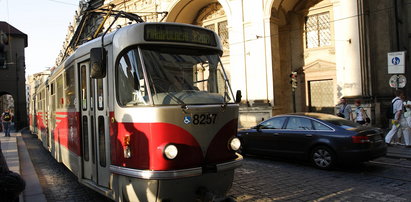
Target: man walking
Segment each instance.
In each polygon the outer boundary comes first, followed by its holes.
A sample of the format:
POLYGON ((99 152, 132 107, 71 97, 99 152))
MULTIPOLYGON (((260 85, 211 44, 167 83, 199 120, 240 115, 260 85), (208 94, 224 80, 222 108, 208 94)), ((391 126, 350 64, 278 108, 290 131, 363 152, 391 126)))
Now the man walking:
POLYGON ((10 137, 10 130, 11 122, 13 117, 10 111, 8 110, 10 109, 6 109, 1 116, 1 118, 3 125, 3 129, 5 133, 6 138, 7 137, 10 137))
POLYGON ((406 125, 407 124, 403 115, 403 104, 404 94, 401 90, 397 90, 395 93, 396 97, 392 100, 392 109, 394 117, 393 118, 392 123, 392 127, 390 131, 388 133, 385 138, 385 142, 388 144, 390 144, 392 137, 397 133, 399 129, 402 130, 406 125))
POLYGON ((351 106, 348 104, 345 98, 341 98, 339 103, 340 107, 337 115, 348 120, 350 120, 354 121, 352 110, 351 106))

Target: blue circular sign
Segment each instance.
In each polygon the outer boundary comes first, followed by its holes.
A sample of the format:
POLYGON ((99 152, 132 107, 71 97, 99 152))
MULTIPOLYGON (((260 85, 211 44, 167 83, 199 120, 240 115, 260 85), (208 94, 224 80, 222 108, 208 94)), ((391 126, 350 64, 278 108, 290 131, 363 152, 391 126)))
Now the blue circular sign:
POLYGON ((400 58, 398 57, 393 57, 392 60, 392 64, 394 65, 398 65, 400 62, 400 58))

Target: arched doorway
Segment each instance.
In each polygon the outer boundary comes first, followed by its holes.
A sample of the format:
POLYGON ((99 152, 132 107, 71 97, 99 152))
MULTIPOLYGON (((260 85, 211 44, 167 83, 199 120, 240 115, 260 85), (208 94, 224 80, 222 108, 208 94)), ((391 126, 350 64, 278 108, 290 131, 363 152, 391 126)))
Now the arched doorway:
MULTIPOLYGON (((7 108, 13 114, 15 114, 14 99, 12 95, 6 92, 0 92, 0 116, 7 108)), ((14 123, 12 125, 12 129, 14 129, 14 123)), ((2 125, 1 127, 0 125, 1 131, 3 131, 2 125)), ((12 120, 13 123, 15 120, 12 120)))
POLYGON ((272 58, 274 97, 274 103, 273 114, 277 114, 298 111, 315 111, 332 113, 336 95, 335 80, 336 75, 335 66, 335 52, 333 44, 333 31, 331 23, 332 19, 332 3, 328 0, 290 1, 277 1, 273 0, 270 15, 270 31, 272 58), (298 83, 297 88, 292 89, 290 82, 290 76, 291 72, 297 72, 297 77, 298 83))

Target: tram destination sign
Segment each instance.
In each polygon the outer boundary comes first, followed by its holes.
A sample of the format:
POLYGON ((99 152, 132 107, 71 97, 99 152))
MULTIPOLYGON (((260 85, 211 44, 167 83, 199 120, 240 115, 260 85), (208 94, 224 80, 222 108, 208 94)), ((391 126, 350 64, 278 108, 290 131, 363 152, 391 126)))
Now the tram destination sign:
POLYGON ((213 32, 205 29, 194 27, 166 24, 146 24, 144 31, 144 39, 147 41, 156 41, 171 42, 192 43, 211 46, 217 46, 216 38, 213 32))

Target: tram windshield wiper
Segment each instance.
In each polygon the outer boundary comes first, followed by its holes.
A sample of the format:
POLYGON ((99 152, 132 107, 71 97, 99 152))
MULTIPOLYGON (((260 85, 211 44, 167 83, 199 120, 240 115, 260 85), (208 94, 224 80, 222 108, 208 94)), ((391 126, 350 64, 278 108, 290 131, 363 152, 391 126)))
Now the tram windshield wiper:
MULTIPOLYGON (((159 90, 163 92, 169 96, 179 104, 181 105, 181 108, 185 109, 187 108, 187 104, 182 100, 173 94, 173 92, 169 92, 164 89, 164 88, 159 85, 154 86, 159 89, 159 90)), ((156 94, 157 94, 156 89, 154 89, 155 93, 156 94)), ((154 96, 156 96, 155 94, 154 96)))

